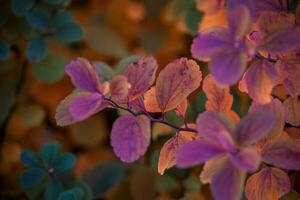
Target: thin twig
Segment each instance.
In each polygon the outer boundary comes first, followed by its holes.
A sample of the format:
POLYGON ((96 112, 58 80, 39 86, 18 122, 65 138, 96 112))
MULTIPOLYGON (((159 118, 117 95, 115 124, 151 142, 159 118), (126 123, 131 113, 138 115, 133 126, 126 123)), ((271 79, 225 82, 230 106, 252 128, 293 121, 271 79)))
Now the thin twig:
POLYGON ((134 112, 131 108, 127 108, 119 105, 117 103, 110 99, 105 97, 103 97, 104 100, 109 102, 114 108, 124 110, 135 116, 139 115, 140 114, 145 114, 152 123, 159 123, 164 124, 177 130, 178 131, 184 131, 193 132, 197 133, 197 130, 192 128, 184 127, 179 127, 167 121, 163 118, 159 118, 159 119, 152 117, 148 112, 144 111, 141 112, 143 113, 134 112))

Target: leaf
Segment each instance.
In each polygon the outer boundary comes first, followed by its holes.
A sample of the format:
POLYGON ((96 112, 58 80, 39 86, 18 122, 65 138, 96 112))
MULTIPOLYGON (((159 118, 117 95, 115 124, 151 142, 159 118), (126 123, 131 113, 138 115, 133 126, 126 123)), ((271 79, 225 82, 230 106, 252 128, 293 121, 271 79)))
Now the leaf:
POLYGON ((45 111, 40 105, 36 104, 28 104, 30 105, 25 105, 19 108, 18 109, 17 111, 22 120, 23 124, 29 127, 34 127, 40 125, 43 121, 45 117, 46 114, 45 111))
POLYGON ((197 192, 197 193, 201 191, 201 182, 200 182, 198 177, 194 176, 191 174, 183 183, 186 191, 189 192, 197 192))
POLYGON ((122 57, 126 55, 128 50, 124 42, 121 38, 116 32, 102 24, 101 25, 93 26, 88 30, 87 31, 87 42, 90 48, 95 49, 95 50, 102 54, 110 56, 118 57, 118 58, 122 57))
POLYGON ((129 162, 127 163, 133 162, 146 152, 148 145, 149 147, 151 137, 150 122, 148 118, 144 114, 136 117, 131 115, 123 115, 116 120, 113 125, 111 133, 111 144, 116 155, 124 162, 129 162))
POLYGON ((66 191, 62 193, 61 193, 58 198, 58 200, 77 200, 80 198, 77 198, 76 193, 75 193, 72 191, 66 191))
POLYGON ((46 167, 54 167, 54 165, 56 161, 59 157, 60 153, 60 144, 57 142, 53 142, 51 143, 50 143, 43 145, 40 151, 43 162, 46 167))
POLYGON ((188 60, 187 58, 180 58, 168 64, 160 73, 157 79, 155 87, 156 87, 156 94, 157 102, 162 112, 172 109, 176 108, 182 101, 186 99, 188 95, 198 88, 200 85, 202 75, 199 67, 196 62, 192 60, 188 60))
MULTIPOLYGON (((151 87, 150 90, 147 91, 144 95, 144 102, 145 108, 147 111, 148 112, 161 112, 161 110, 157 102, 156 95, 156 89, 155 87, 151 87)), ((168 111, 170 110, 165 110, 168 111)))
POLYGON ((114 70, 109 65, 105 63, 100 61, 95 61, 97 62, 92 62, 93 66, 97 69, 100 75, 100 81, 103 82, 111 80, 114 74, 114 70))
POLYGON ((116 73, 120 74, 124 74, 123 73, 130 63, 131 64, 133 62, 138 61, 141 57, 137 55, 130 55, 132 56, 127 56, 121 59, 118 64, 116 69, 116 73))
POLYGON ((65 153, 61 155, 60 155, 54 166, 55 170, 57 170, 59 172, 64 172, 72 168, 74 165, 76 161, 76 158, 73 154, 69 153, 65 153))
POLYGON ((20 160, 25 166, 33 168, 35 167, 39 168, 37 167, 42 167, 40 161, 37 156, 36 153, 33 152, 29 150, 26 150, 22 151, 22 152, 20 156, 20 160))
POLYGON ((65 43, 72 43, 78 41, 83 37, 84 33, 83 29, 82 28, 78 23, 72 22, 68 22, 60 26, 59 27, 56 31, 55 34, 55 36, 60 42, 65 43))
POLYGON ((299 126, 300 124, 300 112, 299 114, 300 106, 300 100, 298 98, 294 98, 290 97, 289 98, 285 100, 283 104, 285 111, 285 120, 288 124, 289 123, 294 126, 299 126))
POLYGON ((64 74, 64 68, 67 63, 67 59, 65 57, 59 56, 48 56, 40 62, 36 63, 35 62, 32 66, 33 73, 36 77, 39 80, 45 83, 53 83, 59 80, 64 74))
POLYGON ((193 1, 186 11, 185 18, 184 17, 185 25, 186 27, 189 32, 193 35, 197 34, 199 29, 199 25, 201 20, 204 15, 204 13, 198 10, 197 10, 195 2, 193 1))
POLYGON ((110 161, 112 162, 107 162, 96 165, 93 169, 89 171, 84 175, 83 180, 89 185, 91 189, 93 194, 93 198, 97 198, 96 199, 105 197, 105 196, 115 185, 119 183, 124 175, 124 171, 125 169, 123 164, 118 162, 110 161))
POLYGON ((111 81, 109 87, 110 85, 111 99, 112 99, 117 102, 119 102, 126 99, 128 96, 129 91, 131 87, 131 86, 128 82, 126 77, 122 75, 115 75, 111 81))
POLYGON ((132 85, 131 86, 129 93, 129 97, 130 101, 138 97, 142 94, 148 90, 153 83, 155 78, 155 74, 158 67, 157 61, 156 61, 154 57, 143 57, 141 58, 137 61, 130 63, 126 69, 125 68, 124 74, 127 78, 128 82, 132 85))
POLYGON ((22 187, 26 188, 30 188, 42 182, 42 181, 46 176, 46 175, 45 171, 39 168, 31 168, 22 173, 20 181, 22 187))
POLYGON ((81 196, 80 200, 91 200, 92 198, 92 192, 90 188, 85 182, 81 181, 77 182, 73 182, 70 186, 70 187, 75 188, 81 189, 82 193, 82 198, 81 196))
POLYGON ((58 28, 69 22, 73 22, 73 16, 71 12, 69 11, 63 10, 59 10, 52 18, 50 22, 50 26, 56 28, 58 28))
POLYGON ((272 167, 266 167, 259 171, 259 172, 252 175, 247 181, 245 191, 247 199, 264 200, 269 200, 278 199, 290 191, 291 187, 291 185, 289 177, 285 172, 277 168, 272 167))
POLYGON ((1 124, 4 120, 5 121, 9 114, 16 101, 16 97, 14 92, 13 90, 7 91, 5 91, 1 90, 0 97, 0 104, 1 102, 0 111, 0 122, 1 124))
POLYGON ((34 5, 35 1, 33 0, 12 0, 11 3, 12 11, 13 11, 15 15, 20 16, 24 16, 34 5))
POLYGON ((38 38, 34 38, 28 43, 27 50, 27 58, 32 62, 39 62, 43 59, 44 59, 47 53, 47 42, 46 38, 40 37, 36 37, 38 38))
POLYGON ((171 191, 179 186, 179 183, 175 180, 176 179, 172 177, 167 175, 163 175, 165 176, 158 176, 155 181, 155 187, 158 192, 167 192, 171 191))
POLYGON ((3 61, 8 59, 9 57, 10 50, 8 44, 2 41, 0 41, 0 60, 1 60, 3 61))
POLYGON ((44 196, 45 200, 51 200, 58 199, 58 198, 60 194, 61 193, 62 193, 64 189, 62 183, 58 181, 53 180, 48 183, 45 193, 44 192, 44 196))
POLYGON ((291 191, 285 195, 281 198, 279 199, 282 200, 299 200, 300 199, 300 195, 295 191, 293 190, 291 191))
POLYGON ((27 22, 34 28, 40 31, 44 32, 48 30, 49 28, 49 21, 48 17, 44 11, 40 9, 36 8, 31 10, 29 11, 31 12, 27 12, 26 17, 27 22))

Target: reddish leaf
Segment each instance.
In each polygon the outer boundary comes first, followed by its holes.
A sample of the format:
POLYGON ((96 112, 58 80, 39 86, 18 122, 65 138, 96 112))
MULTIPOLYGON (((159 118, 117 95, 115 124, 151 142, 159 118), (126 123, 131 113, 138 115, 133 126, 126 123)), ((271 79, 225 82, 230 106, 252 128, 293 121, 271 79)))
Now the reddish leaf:
POLYGON ((272 167, 266 167, 259 171, 259 172, 252 175, 247 181, 245 190, 246 196, 248 199, 255 200, 273 200, 278 199, 290 191, 291 184, 289 178, 289 176, 283 171, 277 168, 272 167))
POLYGON ((180 58, 170 63, 162 70, 157 79, 156 86, 156 94, 157 102, 162 112, 166 112, 168 110, 176 108, 190 93, 197 89, 200 85, 202 75, 199 67, 196 62, 192 60, 188 60, 187 58, 180 58))
POLYGON ((136 98, 148 90, 153 83, 155 78, 155 74, 158 66, 156 60, 152 57, 142 57, 137 61, 133 62, 125 69, 124 74, 127 78, 129 83, 131 84, 131 88, 129 92, 129 97, 130 101, 136 98))
POLYGON ((140 156, 144 154, 148 147, 150 143, 151 136, 150 123, 149 119, 144 115, 137 116, 127 115, 123 115, 116 120, 113 125, 111 133, 111 144, 116 155, 123 161, 128 163, 133 162, 139 158, 140 156))
POLYGON ((285 109, 285 120, 288 124, 289 123, 294 126, 299 126, 300 124, 300 100, 296 98, 289 97, 289 98, 284 101, 283 105, 285 109))
POLYGON ((121 75, 115 75, 111 81, 109 87, 110 85, 111 98, 116 101, 124 100, 127 96, 129 91, 130 85, 127 81, 127 78, 125 76, 121 75))

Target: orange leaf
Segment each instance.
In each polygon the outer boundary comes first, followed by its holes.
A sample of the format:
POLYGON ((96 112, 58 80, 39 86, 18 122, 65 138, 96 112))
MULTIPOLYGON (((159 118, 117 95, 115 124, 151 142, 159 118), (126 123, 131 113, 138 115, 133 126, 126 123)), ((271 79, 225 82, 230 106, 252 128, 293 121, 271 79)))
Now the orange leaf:
POLYGON ((296 98, 289 97, 289 98, 284 101, 283 105, 285 109, 285 120, 288 124, 289 123, 294 126, 299 126, 300 124, 300 100, 296 98))

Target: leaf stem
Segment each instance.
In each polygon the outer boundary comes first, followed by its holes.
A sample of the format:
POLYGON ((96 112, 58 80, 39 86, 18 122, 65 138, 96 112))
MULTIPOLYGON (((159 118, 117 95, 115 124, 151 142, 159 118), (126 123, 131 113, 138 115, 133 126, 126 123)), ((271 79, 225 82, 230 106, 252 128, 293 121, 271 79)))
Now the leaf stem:
MULTIPOLYGON (((141 112, 146 115, 152 123, 159 123, 164 124, 177 130, 178 131, 184 131, 193 132, 197 133, 197 130, 192 128, 188 128, 187 125, 184 127, 179 127, 167 121, 163 118, 159 118, 159 119, 152 117, 148 112, 144 111, 141 112)), ((130 108, 121 106, 115 102, 111 99, 109 98, 103 97, 104 100, 109 102, 114 108, 124 110, 135 116, 139 115, 140 113, 139 112, 135 112, 130 108)))

